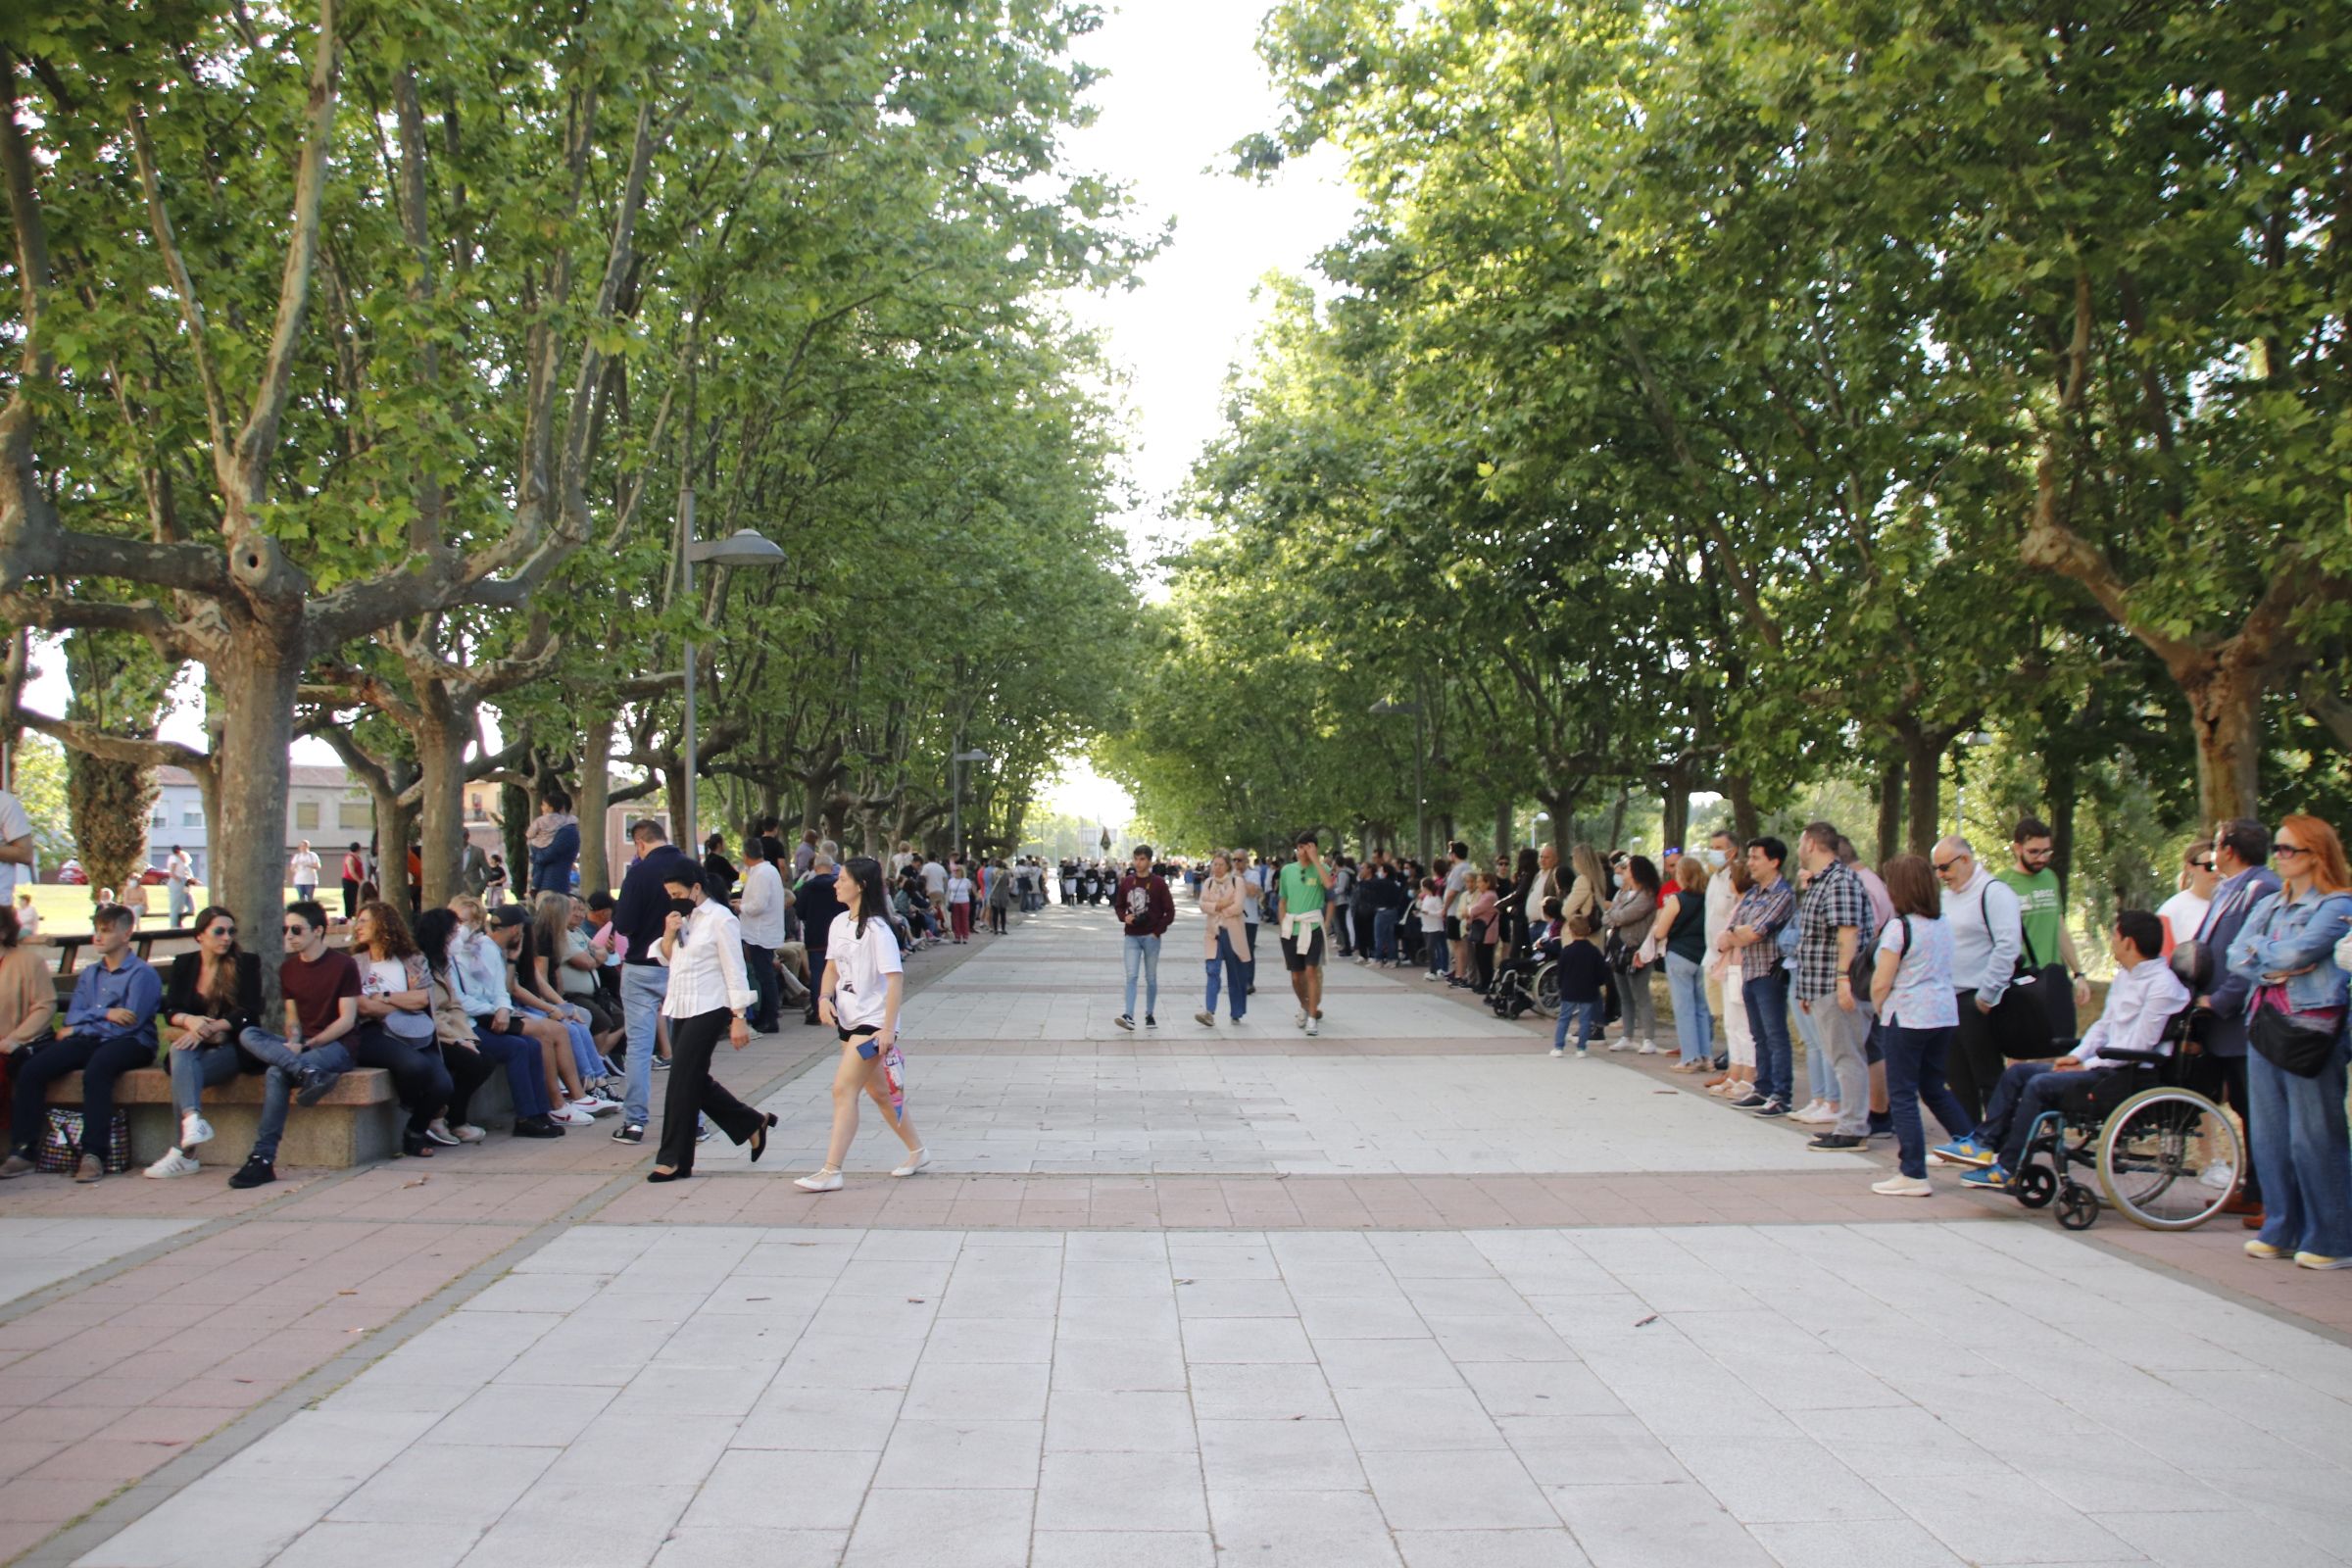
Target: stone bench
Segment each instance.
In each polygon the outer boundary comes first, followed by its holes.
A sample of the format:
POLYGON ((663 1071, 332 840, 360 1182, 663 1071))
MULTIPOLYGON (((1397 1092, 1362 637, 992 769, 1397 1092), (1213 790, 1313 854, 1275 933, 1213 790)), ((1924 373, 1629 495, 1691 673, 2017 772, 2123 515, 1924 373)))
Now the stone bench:
MULTIPOLYGON (((286 1166, 343 1168, 389 1157, 398 1152, 403 1115, 394 1097, 390 1074, 380 1069, 360 1068, 345 1074, 317 1105, 292 1107, 278 1153, 278 1163, 286 1166)), ((250 1152, 257 1133, 265 1095, 265 1075, 245 1074, 203 1092, 202 1106, 216 1136, 195 1151, 205 1165, 239 1165, 250 1152)), ((176 1142, 178 1131, 169 1075, 160 1068, 140 1068, 123 1073, 116 1083, 116 1101, 128 1117, 133 1162, 143 1168, 176 1142)), ((47 1102, 58 1107, 79 1107, 82 1102, 81 1074, 74 1073, 52 1082, 47 1102)), ((487 1084, 477 1100, 477 1113, 485 1107, 493 1086, 487 1084)))

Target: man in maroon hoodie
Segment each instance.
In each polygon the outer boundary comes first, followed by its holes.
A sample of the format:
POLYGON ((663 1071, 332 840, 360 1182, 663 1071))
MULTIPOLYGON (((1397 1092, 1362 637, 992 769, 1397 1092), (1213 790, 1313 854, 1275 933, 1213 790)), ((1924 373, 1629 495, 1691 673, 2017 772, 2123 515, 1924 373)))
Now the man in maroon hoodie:
POLYGON ((1121 877, 1114 892, 1113 906, 1124 930, 1125 983, 1124 1010, 1115 1022, 1123 1029, 1133 1030, 1139 966, 1146 980, 1145 1027, 1156 1027, 1157 964, 1162 934, 1173 921, 1174 902, 1164 880, 1154 872, 1152 847, 1141 844, 1134 849, 1130 870, 1121 877))

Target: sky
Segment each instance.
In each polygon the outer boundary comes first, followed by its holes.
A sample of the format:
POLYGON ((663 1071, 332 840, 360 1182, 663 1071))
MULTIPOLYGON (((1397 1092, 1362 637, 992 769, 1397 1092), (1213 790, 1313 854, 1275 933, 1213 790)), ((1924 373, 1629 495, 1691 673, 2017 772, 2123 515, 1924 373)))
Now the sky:
MULTIPOLYGON (((1073 315, 1102 331, 1130 418, 1129 476, 1140 498, 1137 510, 1121 519, 1139 564, 1156 553, 1155 540, 1184 529, 1167 514, 1196 455, 1217 432, 1226 373, 1246 355, 1262 317, 1256 286, 1269 271, 1304 272, 1319 250, 1346 233, 1354 211, 1337 157, 1325 149, 1259 184, 1224 172, 1234 142, 1276 125, 1281 109, 1253 48, 1267 0, 1135 0, 1109 13, 1100 31, 1079 41, 1079 56, 1108 74, 1091 92, 1100 117, 1066 141, 1068 160, 1129 186, 1138 227, 1151 232, 1172 220, 1173 239, 1142 271, 1140 287, 1107 297, 1073 302, 1073 315)), ((1080 815, 1124 822, 1134 813, 1123 789, 1075 759, 1046 804, 1080 815)), ((30 708, 60 713, 66 699, 61 659, 52 655, 26 694, 30 708)), ((201 706, 191 680, 162 733, 201 748, 201 706)), ((296 760, 330 764, 336 760, 320 741, 297 742, 296 760)))

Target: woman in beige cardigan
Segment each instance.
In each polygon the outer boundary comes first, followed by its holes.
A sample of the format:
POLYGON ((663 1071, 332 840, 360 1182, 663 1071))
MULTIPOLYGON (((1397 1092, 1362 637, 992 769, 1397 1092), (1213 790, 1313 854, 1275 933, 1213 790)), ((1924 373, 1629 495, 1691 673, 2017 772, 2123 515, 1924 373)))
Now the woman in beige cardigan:
POLYGON ((1232 1021, 1240 1023, 1247 1008, 1245 901, 1250 895, 1225 853, 1212 854, 1210 875, 1200 886, 1198 904, 1206 920, 1204 947, 1206 977, 1206 1006, 1196 1014, 1196 1021, 1205 1026, 1214 1026, 1221 971, 1229 997, 1232 1021))

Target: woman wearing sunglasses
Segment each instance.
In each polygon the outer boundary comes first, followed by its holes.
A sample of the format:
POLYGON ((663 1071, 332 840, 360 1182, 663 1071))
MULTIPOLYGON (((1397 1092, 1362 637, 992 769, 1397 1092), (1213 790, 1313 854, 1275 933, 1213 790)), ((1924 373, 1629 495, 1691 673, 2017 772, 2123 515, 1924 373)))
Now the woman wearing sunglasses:
POLYGON ((2273 861, 2284 884, 2254 906, 2228 954, 2230 968, 2250 983, 2247 1015, 2253 1046, 2247 1063, 2254 1160, 2265 1203, 2263 1228, 2244 1250, 2258 1260, 2292 1256, 2298 1265, 2314 1269, 2352 1268, 2352 1142, 2346 1123, 2347 976, 2335 954, 2352 928, 2352 877, 2339 837, 2328 822, 2300 813, 2283 818, 2272 844, 2273 861))
POLYGON ((202 1090, 226 1083, 241 1072, 261 1072, 264 1064, 240 1051, 236 1042, 243 1029, 258 1022, 261 1006, 260 957, 239 948, 236 916, 226 907, 213 906, 201 910, 192 922, 197 949, 173 958, 167 980, 160 1031, 179 1126, 179 1141, 143 1172, 150 1179, 168 1179, 195 1174, 201 1166, 193 1151, 215 1135, 199 1109, 202 1090))

